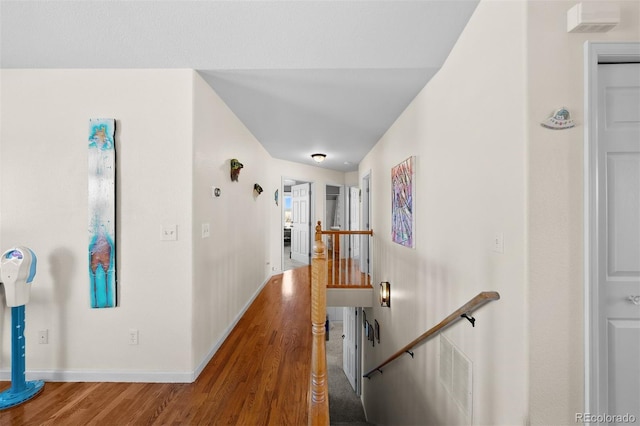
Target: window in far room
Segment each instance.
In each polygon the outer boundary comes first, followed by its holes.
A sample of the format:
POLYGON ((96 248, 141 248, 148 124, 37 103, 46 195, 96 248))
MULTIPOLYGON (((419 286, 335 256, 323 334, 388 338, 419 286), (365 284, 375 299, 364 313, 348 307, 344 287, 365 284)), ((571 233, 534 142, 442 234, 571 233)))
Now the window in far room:
POLYGON ((292 225, 292 200, 291 193, 284 193, 284 215, 285 227, 291 227, 292 225))

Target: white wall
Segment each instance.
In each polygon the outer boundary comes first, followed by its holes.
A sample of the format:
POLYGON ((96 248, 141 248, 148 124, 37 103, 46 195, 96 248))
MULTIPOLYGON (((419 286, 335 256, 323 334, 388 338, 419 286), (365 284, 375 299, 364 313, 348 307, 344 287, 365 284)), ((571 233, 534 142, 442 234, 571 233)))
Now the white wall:
MULTIPOLYGON (((274 160, 196 72, 191 71, 71 70, 2 70, 2 160, 1 182, 17 182, 15 176, 24 176, 23 186, 2 185, 0 239, 4 245, 28 244, 39 255, 38 273, 28 311, 28 370, 44 378, 102 380, 189 380, 209 359, 270 274, 272 261, 280 271, 281 247, 280 224, 281 209, 272 198, 284 175, 315 181, 318 212, 324 211, 324 182, 343 184, 344 174, 322 168, 274 160), (120 307, 96 311, 88 308, 87 267, 87 159, 88 118, 109 117, 117 118, 118 214, 118 273, 120 307), (160 242, 160 227, 171 224, 178 224, 178 242, 160 242), (245 166, 237 183, 229 180, 229 159, 238 158, 245 166), (49 329, 50 345, 36 345, 37 330, 49 329), (128 328, 140 329, 140 345, 128 345, 128 328), (211 238, 201 239, 201 223, 210 223, 211 238), (265 190, 261 196, 254 196, 253 183, 259 183, 265 190), (222 197, 213 199, 210 186, 221 187, 222 197)), ((2 367, 6 372, 10 366, 9 310, 2 307, 2 367)))
MULTIPOLYGON (((281 225, 282 203, 276 207, 273 197, 284 176, 315 182, 316 219, 322 218, 326 183, 344 184, 344 174, 318 167, 272 159, 251 134, 196 72, 189 70, 1 70, 2 106, 0 196, 0 239, 3 250, 16 243, 30 246, 38 256, 38 273, 33 287, 32 302, 28 305, 27 364, 29 374, 49 380, 88 380, 191 381, 202 369, 273 271, 280 272, 282 244, 281 225), (87 283, 87 159, 88 119, 97 117, 114 117, 117 121, 117 188, 119 305, 116 309, 90 310, 87 283), (160 242, 161 225, 178 225, 178 242, 160 242), (229 159, 238 158, 244 165, 237 183, 229 179, 229 159), (37 345, 37 330, 49 329, 49 345, 37 345), (129 328, 139 329, 139 346, 128 345, 129 328), (202 223, 210 223, 210 238, 201 239, 202 223), (222 197, 211 197, 211 186, 221 187, 222 197), (258 183, 265 189, 261 196, 254 195, 253 184, 258 183)), ((0 302, 2 337, 0 373, 7 375, 10 367, 10 311, 0 302)))
MULTIPOLYGON (((455 325, 444 333, 473 363, 473 424, 523 425, 527 414, 527 320, 526 245, 527 237, 525 95, 525 4, 520 2, 483 2, 478 7, 442 69, 427 85, 360 165, 360 177, 371 171, 372 195, 372 227, 374 231, 374 283, 388 280, 391 284, 391 308, 367 308, 367 320, 378 320, 382 334, 380 345, 364 344, 364 371, 371 369, 483 290, 496 290, 503 297, 477 311, 475 329, 466 320, 455 325), (415 201, 416 227, 415 249, 404 248, 391 241, 391 197, 390 172, 392 167, 412 155, 417 156, 415 201), (503 233, 505 249, 502 255, 491 250, 495 233, 503 233)), ((468 424, 472 421, 459 410, 439 379, 439 344, 437 338, 415 348, 415 359, 403 356, 378 374, 363 382, 363 399, 369 422, 379 424, 468 424)))
POLYGON ((360 185, 358 172, 357 171, 355 172, 348 172, 344 174, 344 178, 345 180, 344 184, 347 186, 355 187, 359 187, 360 185))
POLYGON ((271 157, 198 73, 194 73, 193 89, 194 99, 194 162, 193 223, 194 271, 193 298, 194 368, 198 369, 202 367, 221 343, 249 302, 270 275, 270 263, 269 245, 271 216, 275 213, 271 206, 275 206, 273 195, 276 188, 272 183, 270 168, 271 157), (230 161, 236 157, 244 166, 236 183, 230 179, 230 161), (210 237, 203 239, 201 232, 203 222, 210 225, 210 237), (221 196, 215 199, 210 192, 212 186, 221 188, 221 196), (257 197, 253 190, 254 183, 260 184, 265 191, 257 197))
MULTIPOLYGON (((474 424, 520 424, 528 419, 531 424, 575 424, 575 413, 584 411, 583 236, 583 54, 585 41, 640 41, 640 3, 633 1, 612 2, 621 8, 622 24, 606 34, 567 34, 566 13, 575 1, 516 2, 482 1, 443 68, 360 166, 360 175, 373 168, 373 227, 377 232, 375 281, 392 281, 392 309, 375 308, 367 315, 377 317, 392 346, 399 347, 415 336, 423 322, 430 327, 437 318, 430 312, 460 305, 469 278, 501 293, 502 299, 479 311, 477 327, 491 327, 495 340, 480 341, 474 337, 484 332, 477 328, 470 333, 460 326, 445 333, 474 363, 474 424), (389 168, 410 155, 418 155, 417 250, 409 251, 389 243, 389 168), (549 131, 538 124, 555 109, 566 105, 578 126, 567 131, 549 131), (480 254, 478 242, 501 230, 505 234, 505 255, 480 254), (417 327, 401 317, 405 311, 417 313, 417 327), (408 308, 408 296, 423 300, 408 308)), ((382 423, 414 423, 421 416, 435 423, 465 423, 456 416, 437 382, 437 342, 427 343, 428 361, 400 360, 397 372, 365 381, 364 401, 371 421, 382 423), (402 379, 412 386, 401 386, 402 379)), ((365 346, 365 369, 381 359, 388 349, 384 342, 373 350, 365 346)))
MULTIPOLYGON (((1 70, 2 126, 0 130, 1 173, 2 178, 0 238, 3 250, 17 244, 29 245, 38 256, 38 269, 27 311, 27 370, 36 372, 39 378, 122 380, 130 373, 143 380, 182 380, 191 369, 191 258, 192 78, 190 70, 1 70), (119 307, 112 309, 90 309, 88 284, 87 153, 89 118, 117 119, 117 251, 119 307), (178 225, 178 240, 174 242, 161 241, 161 225, 178 225), (49 329, 49 345, 37 345, 37 330, 49 329), (139 345, 128 345, 129 328, 139 329, 139 345)), ((10 369, 10 311, 1 299, 2 371, 10 369)))
POLYGON ((541 425, 556 424, 575 425, 575 413, 584 411, 584 343, 583 298, 584 294, 583 271, 583 215, 584 59, 584 41, 640 41, 640 1, 605 1, 620 6, 622 23, 608 33, 566 34, 566 11, 576 2, 554 1, 529 1, 527 10, 528 102, 529 116, 528 131, 529 145, 528 162, 530 194, 529 203, 529 242, 530 355, 531 372, 530 397, 531 423, 541 425), (551 131, 543 128, 538 124, 554 110, 563 106, 568 108, 577 124, 575 128, 563 131, 551 131))

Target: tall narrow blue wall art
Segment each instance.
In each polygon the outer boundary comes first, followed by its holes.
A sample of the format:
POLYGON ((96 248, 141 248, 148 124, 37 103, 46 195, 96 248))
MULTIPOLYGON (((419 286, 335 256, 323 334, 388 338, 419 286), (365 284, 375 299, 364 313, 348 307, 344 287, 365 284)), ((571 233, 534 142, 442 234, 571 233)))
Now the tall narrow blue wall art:
POLYGON ((116 306, 116 262, 115 213, 115 119, 93 119, 89 120, 88 159, 89 235, 88 257, 89 263, 90 303, 92 308, 107 308, 116 306))

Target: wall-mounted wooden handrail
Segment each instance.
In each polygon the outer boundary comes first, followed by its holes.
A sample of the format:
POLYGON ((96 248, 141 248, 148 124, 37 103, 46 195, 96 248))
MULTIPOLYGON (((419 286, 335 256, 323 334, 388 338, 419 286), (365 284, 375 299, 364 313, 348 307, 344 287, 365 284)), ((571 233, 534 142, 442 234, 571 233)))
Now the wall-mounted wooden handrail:
POLYGON ((430 338, 450 325, 467 316, 474 310, 491 301, 500 299, 499 293, 494 291, 487 291, 480 293, 468 302, 452 313, 439 323, 399 350, 378 366, 362 376, 370 379, 370 376, 376 372, 382 372, 381 369, 388 364, 408 352, 413 356, 410 351, 414 347, 430 338))

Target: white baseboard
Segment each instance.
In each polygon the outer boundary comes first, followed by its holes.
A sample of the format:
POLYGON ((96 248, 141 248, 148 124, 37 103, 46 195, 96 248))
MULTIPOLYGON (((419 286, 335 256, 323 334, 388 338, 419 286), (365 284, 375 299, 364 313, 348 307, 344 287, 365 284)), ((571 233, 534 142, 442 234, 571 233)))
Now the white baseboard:
MULTIPOLYGON (((141 383, 188 383, 192 382, 193 373, 189 372, 149 372, 135 371, 127 372, 115 371, 111 372, 107 371, 64 371, 42 370, 30 370, 26 372, 26 380, 42 380, 46 382, 118 382, 141 383)), ((0 381, 11 381, 11 371, 7 370, 0 370, 0 381)))
MULTIPOLYGON (((155 372, 137 371, 93 371, 89 370, 79 371, 33 370, 26 371, 26 380, 42 380, 46 382, 114 382, 141 383, 191 383, 195 381, 243 316, 267 283, 278 272, 267 277, 248 301, 225 331, 219 340, 213 344, 210 350, 194 371, 190 372, 165 372, 159 371, 155 372)), ((11 370, 1 369, 0 374, 0 381, 11 381, 11 370)))
POLYGON ((282 273, 280 272, 274 272, 272 275, 268 276, 241 310, 231 324, 227 328, 219 340, 213 344, 207 355, 203 359, 193 373, 193 377, 191 382, 195 381, 202 372, 206 366, 211 360, 217 351, 243 316, 267 283, 273 276, 282 273))

